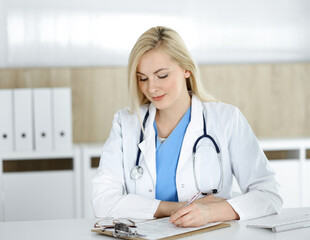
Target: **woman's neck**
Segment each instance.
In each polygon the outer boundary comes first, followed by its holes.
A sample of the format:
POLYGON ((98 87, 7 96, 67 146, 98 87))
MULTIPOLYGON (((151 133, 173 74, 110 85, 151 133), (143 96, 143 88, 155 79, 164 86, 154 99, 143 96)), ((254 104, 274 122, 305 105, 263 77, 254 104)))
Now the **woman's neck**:
POLYGON ((190 107, 191 103, 191 99, 189 94, 187 93, 185 96, 181 97, 180 102, 176 104, 172 107, 167 109, 161 110, 157 110, 156 113, 155 119, 157 127, 158 132, 158 136, 162 138, 167 138, 177 125, 188 109, 190 107))

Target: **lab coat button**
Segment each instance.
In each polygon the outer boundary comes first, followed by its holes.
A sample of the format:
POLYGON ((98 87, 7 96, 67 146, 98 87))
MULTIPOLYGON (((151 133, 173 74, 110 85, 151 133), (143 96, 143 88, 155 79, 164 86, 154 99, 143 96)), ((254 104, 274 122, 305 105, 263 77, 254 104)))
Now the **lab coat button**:
POLYGON ((181 187, 184 188, 185 186, 185 184, 181 184, 181 187))
POLYGON ((152 192, 152 189, 149 189, 149 192, 152 192))

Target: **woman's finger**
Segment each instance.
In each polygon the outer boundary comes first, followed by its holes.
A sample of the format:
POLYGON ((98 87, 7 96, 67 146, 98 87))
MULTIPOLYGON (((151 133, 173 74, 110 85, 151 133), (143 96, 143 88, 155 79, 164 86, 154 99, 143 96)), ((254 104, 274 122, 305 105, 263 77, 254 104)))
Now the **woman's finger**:
POLYGON ((172 222, 175 225, 181 227, 196 227, 204 225, 210 222, 210 209, 206 205, 193 203, 189 209, 188 207, 189 211, 187 213, 180 216, 172 222))
POLYGON ((183 216, 176 220, 173 224, 179 227, 188 227, 193 226, 193 225, 195 221, 195 217, 190 211, 189 213, 183 216))
POLYGON ((169 221, 172 223, 173 223, 178 219, 184 215, 185 215, 189 212, 191 211, 192 207, 192 205, 187 205, 189 206, 186 206, 174 212, 170 217, 169 221))

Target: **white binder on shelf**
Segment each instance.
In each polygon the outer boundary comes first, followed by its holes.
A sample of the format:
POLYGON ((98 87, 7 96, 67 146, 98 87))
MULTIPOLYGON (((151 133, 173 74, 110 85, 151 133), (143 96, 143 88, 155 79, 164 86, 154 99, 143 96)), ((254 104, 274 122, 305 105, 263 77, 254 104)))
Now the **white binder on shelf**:
POLYGON ((0 92, 0 152, 6 152, 13 151, 14 147, 13 146, 13 96, 13 91, 9 89, 1 89, 0 92))
POLYGON ((71 88, 52 88, 52 101, 53 111, 54 133, 54 142, 55 150, 66 149, 72 149, 72 121, 71 98, 71 88))
POLYGON ((33 118, 32 113, 33 115, 32 94, 32 89, 14 89, 13 92, 14 97, 13 99, 14 105, 14 124, 15 146, 15 151, 33 151, 33 118))
POLYGON ((53 145, 52 116, 51 89, 47 88, 38 88, 33 90, 34 113, 34 134, 35 150, 39 151, 42 150, 53 150, 53 145))

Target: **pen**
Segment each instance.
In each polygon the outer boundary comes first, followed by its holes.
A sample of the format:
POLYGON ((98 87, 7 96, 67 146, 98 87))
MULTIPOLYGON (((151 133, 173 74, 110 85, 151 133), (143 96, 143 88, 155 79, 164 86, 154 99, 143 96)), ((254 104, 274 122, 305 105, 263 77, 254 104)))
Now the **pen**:
POLYGON ((187 206, 197 199, 200 195, 202 192, 200 191, 192 197, 187 203, 185 206, 187 206))

